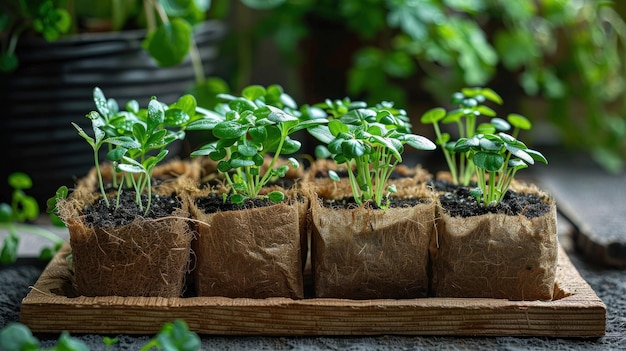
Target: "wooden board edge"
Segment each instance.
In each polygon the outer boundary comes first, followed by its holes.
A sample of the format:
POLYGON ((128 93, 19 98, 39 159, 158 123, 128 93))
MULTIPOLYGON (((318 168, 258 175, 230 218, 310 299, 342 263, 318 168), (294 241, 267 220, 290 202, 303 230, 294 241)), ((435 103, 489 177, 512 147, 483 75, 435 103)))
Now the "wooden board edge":
POLYGON ((194 331, 203 334, 228 335, 276 335, 285 336, 326 335, 379 335, 383 334, 424 335, 599 337, 604 335, 606 324, 606 307, 593 290, 582 278, 563 249, 559 249, 559 264, 557 270, 557 292, 560 298, 553 301, 511 301, 499 299, 473 299, 433 298, 402 300, 369 300, 315 299, 295 300, 284 298, 274 298, 261 300, 212 297, 174 298, 118 297, 82 297, 70 298, 52 293, 59 290, 69 273, 65 260, 70 248, 64 247, 50 263, 22 303, 20 320, 35 332, 58 332, 66 330, 72 333, 135 334, 157 333, 161 325, 176 318, 183 318, 194 331))

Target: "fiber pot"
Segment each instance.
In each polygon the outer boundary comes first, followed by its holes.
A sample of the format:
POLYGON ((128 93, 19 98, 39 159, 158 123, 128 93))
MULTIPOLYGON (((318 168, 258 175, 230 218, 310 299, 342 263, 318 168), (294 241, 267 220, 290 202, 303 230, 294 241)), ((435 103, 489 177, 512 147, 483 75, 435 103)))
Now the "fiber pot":
MULTIPOLYGON (((0 144, 4 150, 12 150, 4 156, 5 166, 0 168, 0 195, 11 195, 5 180, 10 172, 19 171, 27 173, 32 177, 34 186, 30 192, 45 208, 45 202, 59 186, 73 183, 76 175, 85 174, 93 164, 93 155, 84 152, 85 142, 71 126, 70 122, 76 122, 84 128, 90 128, 88 120, 84 117, 86 111, 94 110, 92 92, 93 86, 98 86, 112 98, 123 104, 132 99, 137 99, 141 105, 147 104, 151 96, 156 96, 163 102, 173 102, 195 83, 195 79, 190 59, 172 68, 159 68, 143 49, 141 43, 146 34, 144 30, 114 32, 88 33, 64 38, 50 43, 41 39, 23 38, 17 48, 17 54, 20 58, 20 66, 16 72, 0 75, 0 103, 3 107, 3 127, 0 132, 0 144)), ((225 28, 222 22, 208 21, 196 28, 194 37, 199 49, 206 75, 216 74, 217 46, 224 34, 225 28)))
POLYGON ((217 196, 220 202, 221 196, 210 191, 194 196, 191 207, 193 219, 197 228, 197 238, 193 244, 195 256, 194 280, 198 296, 222 296, 236 298, 256 298, 283 297, 299 299, 304 297, 303 282, 302 245, 307 242, 302 237, 300 216, 302 212, 302 203, 292 194, 286 202, 276 204, 252 205, 248 208, 239 208, 208 213, 202 204, 202 199, 211 196, 217 196))
POLYGON ((500 298, 512 300, 553 300, 558 246, 557 233, 556 205, 553 199, 534 187, 521 184, 515 187, 516 192, 522 194, 533 194, 541 201, 535 205, 543 208, 540 215, 529 215, 530 210, 517 215, 511 215, 500 213, 490 213, 468 217, 451 215, 448 209, 438 201, 437 212, 437 229, 434 234, 430 249, 432 264, 432 292, 435 297, 488 298, 500 298))
POLYGON ((414 198, 424 200, 415 206, 382 209, 374 209, 365 205, 354 208, 333 208, 322 205, 323 199, 314 198, 311 202, 310 221, 312 228, 312 262, 315 296, 323 298, 366 299, 396 299, 426 297, 428 290, 428 245, 434 227, 435 203, 431 193, 422 185, 406 192, 413 194, 414 198))
MULTIPOLYGON (((58 205, 59 213, 69 229, 72 256, 74 285, 78 294, 86 296, 125 296, 178 297, 182 295, 185 285, 185 276, 188 269, 193 232, 188 224, 189 213, 184 206, 187 202, 184 198, 184 192, 170 199, 171 190, 176 187, 168 183, 184 180, 185 176, 162 182, 169 185, 163 187, 155 186, 152 191, 169 204, 177 199, 173 206, 177 207, 164 216, 158 217, 133 214, 134 218, 119 225, 113 224, 98 225, 96 220, 89 220, 88 211, 101 197, 92 192, 81 191, 72 193, 68 199, 61 201, 58 205)), ((115 214, 129 211, 130 205, 122 205, 107 218, 114 220, 115 214)), ((111 206, 115 206, 117 193, 113 192, 108 195, 111 206)), ((134 198, 134 192, 129 189, 122 192, 134 198)), ((154 197, 151 209, 157 208, 156 202, 154 197)))

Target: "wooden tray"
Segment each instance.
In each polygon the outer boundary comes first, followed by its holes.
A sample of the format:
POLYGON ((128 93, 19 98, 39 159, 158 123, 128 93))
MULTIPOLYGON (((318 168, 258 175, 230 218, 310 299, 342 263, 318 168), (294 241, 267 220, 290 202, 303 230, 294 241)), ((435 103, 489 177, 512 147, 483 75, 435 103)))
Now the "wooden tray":
POLYGON ((279 335, 283 336, 324 335, 369 335, 390 334, 423 335, 531 336, 577 337, 599 337, 605 334, 606 307, 575 269, 564 251, 560 248, 555 301, 511 301, 498 299, 450 298, 431 298, 400 300, 373 300, 313 299, 295 300, 284 298, 274 298, 259 300, 216 297, 166 298, 125 297, 68 297, 62 291, 68 291, 70 276, 65 259, 69 250, 66 246, 50 263, 22 303, 20 320, 35 332, 58 332, 66 330, 72 333, 131 334, 156 334, 164 323, 180 318, 185 320, 193 330, 201 334, 236 335, 279 335))

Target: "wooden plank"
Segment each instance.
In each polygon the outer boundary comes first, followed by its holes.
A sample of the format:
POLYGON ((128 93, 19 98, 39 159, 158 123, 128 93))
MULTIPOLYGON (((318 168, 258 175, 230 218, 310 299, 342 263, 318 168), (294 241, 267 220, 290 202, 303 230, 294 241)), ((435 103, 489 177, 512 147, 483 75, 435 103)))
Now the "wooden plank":
POLYGON ((373 300, 311 299, 295 300, 284 298, 274 298, 258 300, 214 297, 164 298, 122 297, 68 297, 62 291, 69 291, 70 275, 64 260, 69 250, 66 246, 51 262, 22 303, 20 320, 35 332, 58 332, 66 330, 72 333, 133 334, 154 334, 166 322, 182 317, 193 331, 203 334, 232 335, 369 335, 392 334, 415 335, 538 336, 569 337, 599 337, 605 334, 606 307, 575 269, 564 251, 560 248, 557 278, 557 295, 554 301, 512 301, 497 299, 475 299, 431 298, 400 300, 373 300))

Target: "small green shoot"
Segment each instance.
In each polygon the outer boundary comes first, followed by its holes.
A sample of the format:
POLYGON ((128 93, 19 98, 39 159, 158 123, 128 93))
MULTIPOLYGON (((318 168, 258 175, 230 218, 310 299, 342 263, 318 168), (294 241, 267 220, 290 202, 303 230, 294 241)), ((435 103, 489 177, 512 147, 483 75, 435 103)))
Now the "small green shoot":
POLYGON ((492 118, 492 126, 503 131, 508 130, 509 126, 500 124, 501 119, 495 120, 496 112, 484 104, 488 101, 498 104, 502 104, 502 98, 495 92, 488 88, 465 88, 453 94, 451 101, 457 108, 448 112, 443 108, 439 107, 426 111, 421 118, 421 124, 432 124, 436 135, 436 142, 441 148, 453 181, 456 184, 468 185, 474 172, 474 166, 471 159, 468 159, 464 153, 457 153, 454 149, 455 142, 450 134, 442 132, 440 124, 451 124, 455 126, 458 138, 472 138, 480 129, 486 127, 482 124, 477 124, 477 119, 482 116, 492 118))

